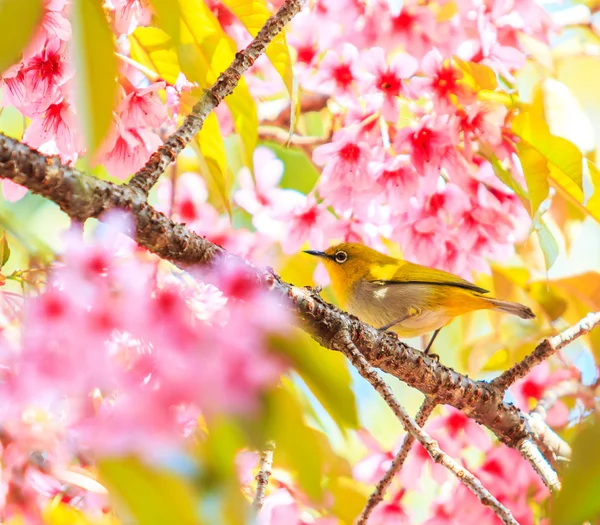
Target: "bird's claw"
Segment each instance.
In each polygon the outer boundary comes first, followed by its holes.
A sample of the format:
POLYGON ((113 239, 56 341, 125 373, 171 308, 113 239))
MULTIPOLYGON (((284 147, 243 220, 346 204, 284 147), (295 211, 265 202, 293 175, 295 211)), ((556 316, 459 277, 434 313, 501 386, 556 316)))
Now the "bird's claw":
POLYGON ((429 357, 433 359, 435 361, 439 363, 439 361, 440 359, 438 354, 426 352, 424 354, 429 357))

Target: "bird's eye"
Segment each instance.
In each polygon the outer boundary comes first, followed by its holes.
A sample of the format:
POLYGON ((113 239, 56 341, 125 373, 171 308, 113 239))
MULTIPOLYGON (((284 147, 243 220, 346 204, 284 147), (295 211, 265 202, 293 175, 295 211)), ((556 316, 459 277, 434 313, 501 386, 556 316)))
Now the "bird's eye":
POLYGON ((344 263, 347 259, 348 257, 346 252, 342 251, 339 251, 335 253, 334 258, 337 263, 344 263))

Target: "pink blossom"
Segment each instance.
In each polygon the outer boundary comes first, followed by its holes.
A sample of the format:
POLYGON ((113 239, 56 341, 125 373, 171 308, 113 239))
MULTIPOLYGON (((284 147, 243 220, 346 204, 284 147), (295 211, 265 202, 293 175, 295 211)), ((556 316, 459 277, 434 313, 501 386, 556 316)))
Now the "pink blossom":
POLYGON ((441 54, 437 49, 433 49, 424 56, 421 65, 421 69, 427 77, 415 79, 414 83, 419 89, 428 91, 433 95, 433 99, 436 109, 441 112, 453 113, 455 110, 452 97, 456 97, 456 100, 462 104, 475 101, 476 97, 474 93, 461 80, 464 74, 454 66, 449 59, 444 59, 441 54))
POLYGON ((275 491, 266 497, 262 508, 258 516, 258 525, 277 525, 282 524, 297 525, 301 525, 300 512, 298 505, 291 494, 286 489, 282 488, 275 491))
POLYGON ((298 206, 289 216, 286 221, 286 232, 281 241, 281 245, 284 253, 295 253, 306 241, 311 246, 318 249, 325 249, 328 245, 331 234, 336 227, 336 222, 334 216, 328 211, 326 207, 317 203, 314 197, 309 195, 302 206, 298 206))
POLYGON ((9 202, 15 202, 19 200, 24 197, 28 190, 24 187, 20 185, 15 183, 9 179, 2 179, 2 193, 4 198, 9 202))
POLYGON ((319 66, 319 71, 314 81, 316 86, 319 91, 332 94, 337 97, 346 97, 352 93, 356 86, 355 84, 358 79, 358 51, 356 47, 349 43, 345 43, 340 53, 330 49, 325 55, 319 66))
POLYGON ((425 5, 421 6, 411 5, 407 3, 402 8, 398 14, 389 18, 390 26, 389 31, 383 32, 381 35, 384 47, 388 48, 392 46, 395 48, 399 43, 410 54, 418 58, 423 57, 427 52, 431 50, 436 40, 443 42, 443 37, 439 33, 443 28, 442 24, 437 24, 433 12, 425 5))
POLYGON ((400 501, 405 493, 405 488, 396 492, 390 501, 382 501, 374 510, 369 521, 375 525, 384 525, 409 524, 411 522, 400 501))
POLYGON ((368 144, 361 139, 359 129, 342 129, 334 134, 332 142, 317 147, 313 152, 313 160, 318 166, 323 166, 322 179, 331 184, 352 185, 357 191, 369 185, 368 163, 370 159, 370 149, 368 144))
POLYGON ((407 86, 406 80, 412 77, 418 68, 418 61, 410 55, 402 54, 396 55, 391 62, 387 65, 385 54, 382 48, 373 48, 365 53, 361 59, 364 63, 367 75, 362 83, 362 91, 373 98, 377 106, 379 106, 385 119, 394 123, 398 120, 399 108, 399 97, 408 98, 411 94, 407 86))
POLYGON ((27 94, 25 102, 29 111, 33 113, 41 113, 52 104, 59 103, 62 96, 60 88, 73 74, 67 67, 64 42, 55 38, 48 41, 42 50, 25 62, 23 70, 24 87, 27 94))
POLYGON ((114 24, 115 32, 119 34, 130 34, 139 26, 144 26, 150 23, 151 13, 147 0, 106 0, 106 4, 108 8, 114 10, 114 24))
MULTIPOLYGON (((550 365, 545 361, 532 369, 528 375, 515 383, 510 391, 515 398, 517 404, 522 410, 529 411, 535 404, 535 402, 542 398, 546 391, 552 389, 552 386, 560 382, 574 377, 574 371, 563 369, 553 372, 550 371, 550 365)), ((548 424, 554 427, 562 427, 567 423, 569 415, 569 410, 566 405, 562 400, 558 400, 549 411, 546 420, 548 424)))
POLYGON ((67 163, 75 161, 84 149, 82 138, 76 128, 76 116, 70 104, 64 98, 57 103, 49 105, 44 113, 34 116, 23 137, 24 142, 46 154, 59 155, 62 161, 67 163))
POLYGON ((421 212, 415 211, 410 213, 400 222, 401 226, 398 226, 398 236, 404 248, 404 254, 406 259, 413 261, 426 266, 438 266, 443 252, 443 240, 446 236, 447 227, 443 221, 438 217, 432 216, 426 216, 421 212))
POLYGON ((119 106, 120 116, 124 126, 128 128, 146 127, 151 128, 158 128, 165 123, 167 116, 167 109, 160 99, 157 94, 158 91, 165 88, 166 82, 156 82, 145 88, 133 88, 121 102, 119 106))
POLYGON ((436 119, 426 114, 416 127, 408 127, 398 130, 395 140, 395 145, 398 150, 408 149, 413 164, 419 174, 427 176, 437 176, 443 160, 448 153, 451 146, 451 138, 447 129, 447 122, 440 118, 436 119))
POLYGON ((427 425, 427 430, 433 436, 444 435, 444 451, 454 457, 459 456, 462 451, 468 447, 474 447, 485 452, 491 447, 491 440, 481 426, 462 412, 449 406, 446 410, 447 415, 441 416, 434 419, 427 425))
POLYGON ((399 202, 406 201, 416 193, 419 185, 419 176, 410 163, 410 158, 406 155, 398 155, 382 162, 374 162, 370 164, 370 168, 374 175, 379 185, 385 189, 388 202, 399 202))
POLYGON ((150 130, 143 128, 126 128, 123 123, 117 120, 117 125, 109 137, 105 142, 102 152, 97 159, 97 163, 103 164, 109 172, 115 177, 123 179, 134 173, 144 165, 150 156, 162 143, 160 137, 150 130))
POLYGON ((29 43, 24 53, 25 57, 28 58, 40 52, 48 40, 57 39, 66 42, 70 40, 72 32, 70 23, 63 13, 66 2, 62 0, 44 0, 45 8, 40 26, 33 38, 29 43))

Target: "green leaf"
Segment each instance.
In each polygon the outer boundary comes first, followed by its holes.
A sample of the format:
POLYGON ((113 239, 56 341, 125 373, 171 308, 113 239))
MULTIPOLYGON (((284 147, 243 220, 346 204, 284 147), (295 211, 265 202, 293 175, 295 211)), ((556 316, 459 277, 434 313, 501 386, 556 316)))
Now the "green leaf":
POLYGON ((136 522, 145 525, 163 525, 167 523, 171 523, 195 525, 200 522, 195 510, 196 503, 192 487, 182 478, 171 472, 150 467, 134 457, 125 458, 103 459, 97 463, 101 481, 107 488, 111 496, 118 502, 126 506, 128 511, 134 516, 136 522))
POLYGON ((317 435, 317 431, 307 426, 304 422, 300 405, 283 383, 284 387, 278 389, 267 397, 266 404, 265 438, 275 440, 276 448, 274 459, 275 467, 280 465, 296 474, 298 482, 308 496, 315 500, 320 500, 322 496, 322 481, 324 459, 317 435))
POLYGON ((294 369, 300 376, 339 427, 341 432, 345 434, 348 429, 357 429, 359 425, 355 397, 351 385, 351 379, 346 358, 342 354, 325 350, 307 334, 296 330, 292 337, 276 340, 275 345, 276 350, 291 359, 294 369))
POLYGON ((92 0, 74 0, 72 4, 73 49, 75 62, 76 96, 78 114, 83 126, 89 152, 92 156, 101 144, 113 121, 113 112, 117 91, 117 60, 115 54, 114 39, 100 3, 92 0))
POLYGON ((505 169, 498 157, 490 151, 490 154, 485 156, 492 166, 494 172, 500 181, 504 183, 508 187, 518 196, 520 197, 522 201, 529 201, 529 196, 527 192, 506 168, 505 169))
POLYGON ((229 195, 230 190, 227 180, 227 162, 224 142, 219 128, 217 116, 211 112, 207 117, 201 130, 197 137, 196 141, 192 143, 193 147, 197 150, 204 162, 204 167, 214 183, 226 209, 231 218, 232 213, 229 195))
MULTIPOLYGON (((202 0, 188 0, 181 4, 182 16, 181 44, 179 48, 179 58, 182 70, 190 80, 197 81, 202 88, 208 88, 216 81, 220 73, 230 66, 236 55, 236 46, 232 39, 223 32, 221 25, 202 0)), ((235 90, 224 100, 231 112, 236 130, 242 141, 243 147, 243 157, 245 165, 252 168, 252 156, 258 140, 258 122, 257 109, 244 78, 241 78, 235 90)))
POLYGON ((175 84, 180 71, 180 67, 176 51, 171 38, 165 32, 160 29, 149 27, 139 27, 129 36, 130 46, 130 51, 132 59, 154 72, 170 84, 175 84))
POLYGON ((583 157, 581 152, 574 144, 563 138, 551 135, 547 125, 543 119, 530 112, 524 112, 515 116, 512 122, 512 131, 524 141, 546 158, 550 164, 550 176, 554 183, 578 202, 582 202, 583 197, 582 184, 583 157))
POLYGON ((4 73, 7 68, 19 62, 23 51, 34 35, 40 23, 43 13, 43 0, 0 0, 0 74, 4 73))
POLYGON ((535 217, 542 202, 548 197, 549 191, 549 184, 548 179, 550 171, 548 167, 548 162, 547 158, 534 148, 525 142, 519 142, 517 146, 518 155, 521 163, 528 189, 529 198, 531 205, 530 215, 535 217))
POLYGON ((304 151, 291 148, 286 148, 274 142, 265 142, 264 144, 274 151, 277 156, 284 164, 284 173, 280 183, 282 188, 292 189, 307 194, 313 189, 319 177, 319 173, 304 151))
POLYGON ((563 477, 563 486, 552 508, 551 517, 552 525, 579 525, 584 522, 591 522, 595 523, 600 516, 600 499, 598 495, 600 491, 600 454, 598 454, 598 444, 600 440, 600 423, 597 419, 593 424, 589 424, 577 435, 572 444, 573 454, 571 461, 563 477))
POLYGON ((177 46, 180 40, 180 24, 181 12, 179 2, 179 0, 151 0, 152 7, 156 10, 158 20, 156 25, 164 31, 172 40, 174 45, 177 46))
POLYGON ((538 235, 541 249, 542 249, 547 271, 551 268, 559 254, 559 247, 556 240, 541 216, 534 220, 534 227, 538 235))
MULTIPOLYGON (((223 0, 223 2, 235 15, 246 28, 254 38, 271 15, 265 0, 223 0)), ((292 63, 285 35, 283 31, 276 35, 266 49, 266 54, 270 61, 281 77, 291 97, 293 90, 293 76, 292 63)))
POLYGON ((10 256, 10 250, 7 239, 5 230, 0 237, 0 269, 4 266, 8 260, 10 256))

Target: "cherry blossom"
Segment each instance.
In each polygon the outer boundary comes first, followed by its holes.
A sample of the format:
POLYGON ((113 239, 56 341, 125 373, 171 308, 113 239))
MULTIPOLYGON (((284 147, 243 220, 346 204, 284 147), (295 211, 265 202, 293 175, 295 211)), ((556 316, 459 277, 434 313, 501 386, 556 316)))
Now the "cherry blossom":
POLYGON ((362 91, 367 97, 371 96, 375 102, 376 106, 381 108, 381 113, 388 121, 397 122, 399 109, 399 97, 407 98, 411 94, 406 80, 412 77, 417 70, 418 66, 417 60, 410 55, 399 54, 393 58, 388 66, 383 48, 373 48, 365 53, 360 59, 364 62, 367 73, 362 84, 362 91))

